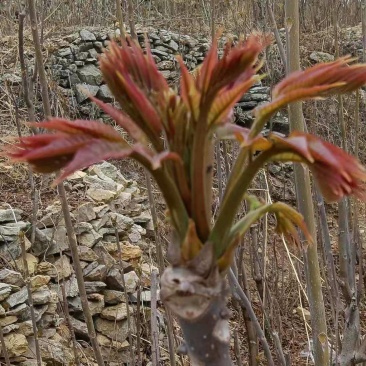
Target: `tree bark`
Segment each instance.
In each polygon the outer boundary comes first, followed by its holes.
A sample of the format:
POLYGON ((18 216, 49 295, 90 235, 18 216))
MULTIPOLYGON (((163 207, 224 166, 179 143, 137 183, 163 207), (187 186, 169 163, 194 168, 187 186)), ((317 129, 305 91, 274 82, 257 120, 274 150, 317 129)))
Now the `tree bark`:
MULTIPOLYGON (((295 176, 295 183, 299 210, 303 215, 309 230, 314 240, 313 245, 308 245, 305 253, 306 263, 306 273, 307 289, 311 316, 312 334, 313 338, 315 365, 329 365, 329 353, 325 312, 321 283, 321 277, 317 250, 315 217, 312 199, 309 170, 301 165, 295 164, 294 168, 295 176)), ((288 29, 288 36, 287 55, 288 62, 287 69, 289 73, 300 69, 299 30, 299 0, 286 0, 286 25, 288 29)), ((289 118, 291 130, 305 131, 301 102, 293 103, 289 106, 289 118)))

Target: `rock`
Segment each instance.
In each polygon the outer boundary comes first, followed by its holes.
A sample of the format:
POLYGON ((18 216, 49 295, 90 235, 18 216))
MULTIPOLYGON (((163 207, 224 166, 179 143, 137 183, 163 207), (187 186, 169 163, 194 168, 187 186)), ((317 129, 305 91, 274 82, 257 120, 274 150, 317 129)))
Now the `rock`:
POLYGON ((94 34, 89 31, 85 29, 84 29, 79 32, 81 40, 86 41, 96 41, 96 38, 94 34))
POLYGON ((108 190, 92 188, 89 188, 86 193, 88 197, 97 202, 108 202, 112 200, 116 195, 116 192, 108 190))
POLYGON ((52 264, 48 262, 42 262, 38 264, 36 268, 36 273, 42 275, 47 275, 53 278, 57 277, 57 271, 53 264, 52 264))
POLYGON ((309 59, 317 63, 329 62, 334 61, 334 55, 332 55, 328 53, 318 51, 314 51, 310 54, 309 59))
POLYGON ((21 304, 17 306, 16 306, 7 312, 7 315, 12 315, 17 317, 18 319, 18 321, 24 321, 30 318, 30 310, 29 306, 24 303, 21 304))
POLYGON ((42 275, 37 275, 30 278, 30 282, 32 291, 33 291, 43 286, 48 284, 51 278, 50 276, 42 275))
POLYGON ((83 180, 86 184, 90 185, 90 188, 101 189, 113 191, 118 191, 122 189, 123 189, 123 185, 117 183, 108 177, 106 176, 101 177, 94 175, 87 175, 83 180))
POLYGON ((89 340, 89 334, 87 326, 85 323, 71 316, 70 317, 71 324, 75 333, 77 337, 80 337, 85 340, 89 340))
POLYGON ((73 272, 74 274, 74 270, 73 267, 70 262, 70 260, 66 255, 62 255, 54 264, 55 267, 57 271, 59 279, 64 279, 70 277, 73 272))
POLYGON ((133 245, 127 242, 123 242, 121 246, 122 253, 121 258, 122 260, 126 261, 135 260, 141 258, 142 254, 142 251, 140 247, 135 245, 133 245))
MULTIPOLYGON (((87 174, 84 172, 79 170, 75 172, 69 176, 68 175, 67 181, 77 182, 81 182, 83 179, 87 174)), ((80 221, 84 221, 86 220, 82 220, 80 221)))
POLYGON ((12 315, 13 316, 7 316, 3 318, 0 318, 0 325, 1 327, 5 327, 18 321, 17 317, 12 315))
MULTIPOLYGON (((37 266, 38 262, 38 258, 33 255, 29 253, 26 253, 25 256, 27 264, 29 275, 33 275, 35 273, 37 266)), ((24 270, 24 265, 23 258, 20 258, 16 260, 16 263, 19 270, 23 272, 24 270)))
MULTIPOLYGON (((17 330, 19 330, 19 325, 17 324, 10 324, 2 328, 4 336, 6 334, 8 334, 17 330)), ((1 350, 0 348, 0 352, 1 354, 1 350)))
POLYGON ((36 228, 36 241, 32 248, 33 252, 38 256, 42 254, 52 255, 53 254, 57 254, 69 248, 66 233, 66 229, 64 226, 60 226, 56 228, 48 228, 41 230, 36 228))
POLYGON ((22 210, 18 209, 0 209, 0 223, 9 222, 15 222, 20 220, 21 219, 21 215, 23 212, 22 210))
POLYGON ((39 289, 39 290, 32 293, 32 296, 34 305, 43 305, 48 303, 51 299, 51 293, 48 287, 46 285, 39 289))
POLYGON ((95 322, 95 326, 98 332, 99 332, 111 339, 115 340, 116 341, 122 342, 126 340, 128 333, 128 324, 127 320, 118 321, 118 322, 106 320, 98 317, 95 322))
MULTIPOLYGON (((123 282, 121 274, 119 268, 115 267, 113 267, 108 273, 106 278, 106 282, 108 286, 109 289, 121 291, 122 290, 124 290, 123 282)), ((124 273, 124 281, 126 286, 127 292, 128 293, 133 293, 135 290, 137 286, 139 279, 135 272, 131 271, 132 272, 124 273)))
POLYGON ((114 97, 108 86, 105 84, 100 86, 97 96, 98 98, 105 102, 112 102, 114 98, 114 97))
POLYGON ((94 65, 92 64, 88 64, 78 69, 77 74, 81 81, 87 83, 85 84, 94 85, 101 85, 103 80, 100 70, 94 65))
POLYGON ((36 322, 39 322, 46 312, 48 308, 48 305, 46 304, 40 304, 42 305, 34 306, 34 310, 35 314, 36 322))
POLYGON ((104 282, 99 281, 95 281, 91 282, 85 281, 85 283, 86 293, 89 294, 102 292, 107 286, 104 282))
POLYGON ((0 301, 2 301, 9 297, 12 291, 12 286, 4 283, 0 283, 0 301))
POLYGON ((82 312, 82 309, 81 300, 79 296, 76 297, 68 299, 68 303, 70 312, 75 313, 76 313, 82 312))
POLYGON ((97 334, 97 340, 100 346, 108 348, 113 348, 117 350, 123 350, 129 348, 129 344, 126 340, 122 342, 114 341, 107 337, 102 334, 97 334))
POLYGON ((91 232, 87 232, 77 236, 77 238, 79 245, 84 246, 86 246, 90 248, 94 246, 97 243, 104 237, 101 235, 93 229, 92 228, 91 232))
POLYGON ((78 246, 78 248, 77 248, 80 260, 88 262, 92 262, 97 260, 98 259, 98 255, 90 248, 86 246, 78 246))
POLYGON ((3 306, 0 305, 0 318, 4 316, 5 316, 5 308, 4 310, 3 306))
POLYGON ((22 334, 27 337, 31 335, 33 335, 33 330, 32 321, 30 320, 25 321, 20 323, 18 323, 19 327, 19 333, 22 334))
MULTIPOLYGON (((4 336, 5 346, 8 353, 9 357, 15 357, 20 356, 26 353, 28 349, 28 343, 26 337, 22 334, 15 333, 11 333, 11 334, 4 336)), ((4 355, 3 351, 1 354, 4 355)))
POLYGON ((12 285, 18 286, 22 286, 24 283, 21 273, 8 269, 5 268, 0 270, 0 282, 1 282, 12 285))
POLYGON ((177 53, 179 49, 179 45, 173 40, 170 40, 169 43, 166 43, 165 46, 166 47, 170 49, 176 53, 176 51, 177 53))
POLYGON ((295 311, 301 318, 305 318, 306 321, 310 321, 311 316, 310 311, 306 309, 301 307, 302 306, 298 306, 295 310, 295 311))
POLYGON ((17 239, 20 231, 26 231, 30 224, 29 222, 19 221, 17 222, 13 222, 7 223, 4 225, 0 226, 0 242, 3 241, 13 241, 17 239))
POLYGON ((28 298, 27 290, 25 286, 24 286, 19 291, 12 294, 6 299, 5 303, 8 308, 12 308, 17 305, 20 304, 24 303, 28 298))
MULTIPOLYGON (((127 318, 127 304, 125 303, 120 303, 114 306, 105 307, 101 313, 101 318, 114 321, 119 321, 127 318)), ((133 315, 133 308, 129 306, 129 311, 131 315, 132 317, 133 315)))
POLYGON ((88 222, 92 220, 96 219, 96 214, 94 210, 94 205, 90 202, 88 202, 81 205, 73 212, 76 222, 88 222))
POLYGON ((108 252, 104 246, 102 241, 101 243, 96 244, 96 245, 94 248, 94 252, 98 257, 98 262, 105 265, 107 267, 108 271, 115 265, 116 261, 108 252))
POLYGON ((79 291, 76 277, 74 276, 76 275, 72 275, 72 276, 69 280, 65 282, 65 288, 66 296, 69 297, 76 297, 79 293, 79 291))
POLYGON ((106 277, 107 273, 107 268, 106 266, 95 261, 91 263, 83 270, 84 278, 87 281, 104 281, 106 277))
POLYGON ((99 90, 99 87, 95 85, 83 84, 75 84, 75 93, 77 102, 80 104, 84 103, 84 102, 89 100, 89 95, 96 96, 99 90))
POLYGON ((115 305, 125 301, 125 293, 121 291, 107 289, 103 291, 105 303, 109 305, 115 305))
POLYGON ((85 233, 89 233, 93 231, 93 227, 92 224, 85 222, 79 222, 74 225, 74 230, 76 235, 79 235, 85 233))
MULTIPOLYGON (((39 338, 39 344, 41 352, 42 360, 47 364, 56 366, 69 365, 74 364, 74 357, 72 353, 71 348, 67 347, 58 340, 46 338, 39 338)), ((29 345, 30 349, 34 352, 34 339, 29 341, 29 345)))
MULTIPOLYGON (((169 57, 169 52, 168 54, 165 50, 163 51, 156 48, 152 48, 154 49, 151 49, 151 53, 154 55, 158 56, 160 59, 165 60, 163 59, 168 59, 169 57)), ((158 47, 160 47, 159 45, 158 47)))
POLYGON ((90 311, 92 315, 93 316, 101 313, 105 306, 104 300, 104 296, 100 294, 92 294, 95 296, 90 296, 90 302, 88 299, 88 303, 90 311))
POLYGON ((96 205, 93 209, 96 214, 97 218, 103 218, 106 214, 106 213, 110 211, 110 209, 108 205, 104 204, 103 205, 97 206, 96 205))

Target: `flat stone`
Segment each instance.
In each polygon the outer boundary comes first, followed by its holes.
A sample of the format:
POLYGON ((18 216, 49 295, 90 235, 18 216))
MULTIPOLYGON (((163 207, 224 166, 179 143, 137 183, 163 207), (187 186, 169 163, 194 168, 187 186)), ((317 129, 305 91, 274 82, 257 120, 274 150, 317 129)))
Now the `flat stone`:
POLYGON ((128 341, 119 342, 111 339, 107 337, 102 334, 97 334, 97 340, 100 346, 110 349, 110 348, 115 349, 119 351, 122 350, 129 348, 129 344, 128 341))
POLYGON ((30 320, 25 321, 20 323, 18 323, 19 327, 19 333, 22 334, 27 337, 31 335, 33 335, 33 330, 32 321, 30 320))
POLYGON ((106 214, 106 213, 110 211, 110 209, 108 205, 106 204, 102 204, 104 205, 96 206, 93 209, 96 214, 97 218, 103 218, 106 214))
POLYGON ((2 301, 9 297, 12 291, 12 286, 4 283, 0 283, 0 301, 2 301))
POLYGON ((57 276, 57 271, 53 264, 49 263, 51 262, 47 262, 43 261, 45 262, 38 263, 36 269, 36 273, 42 275, 47 275, 51 277, 52 278, 56 278, 57 276))
POLYGON ((70 277, 73 272, 74 274, 74 270, 73 267, 70 262, 70 260, 66 255, 62 255, 54 264, 55 267, 57 271, 59 279, 64 279, 70 277))
POLYGON ((109 305, 115 305, 125 301, 125 293, 121 291, 106 289, 103 291, 105 303, 109 305))
POLYGON ((71 316, 70 317, 70 321, 73 329, 77 337, 81 337, 82 339, 89 340, 89 334, 87 326, 85 323, 71 316))
MULTIPOLYGON (((25 257, 28 269, 29 274, 32 276, 35 272, 39 259, 35 256, 33 254, 27 253, 26 252, 25 257)), ((20 271, 24 271, 24 265, 23 258, 20 258, 16 260, 16 262, 17 266, 20 271)))
POLYGON ((96 96, 99 90, 99 86, 95 85, 83 84, 75 84, 75 89, 74 87, 77 103, 81 104, 89 100, 89 95, 94 96, 96 96))
POLYGON ((78 313, 82 312, 82 309, 81 300, 79 296, 78 296, 76 297, 75 297, 68 299, 68 303, 70 312, 74 313, 78 313))
POLYGON ((5 346, 8 353, 9 357, 15 357, 20 356, 26 353, 28 349, 28 343, 26 337, 22 334, 14 333, 10 333, 12 334, 6 335, 4 336, 5 346))
POLYGON ((21 273, 8 269, 5 268, 0 270, 0 282, 1 282, 12 285, 18 286, 22 286, 24 283, 21 273))
POLYGON ((105 307, 104 298, 104 296, 100 294, 95 294, 95 295, 92 301, 88 301, 89 308, 92 315, 93 316, 101 313, 105 307))
MULTIPOLYGON (((121 274, 119 268, 115 267, 113 267, 108 273, 106 278, 106 282, 108 286, 108 289, 116 290, 120 291, 124 290, 123 282, 121 274)), ((139 281, 138 277, 134 271, 130 271, 132 272, 124 273, 124 280, 126 287, 127 293, 133 293, 135 290, 139 281)))
POLYGON ((55 229, 53 228, 48 228, 41 230, 36 228, 36 241, 32 248, 33 252, 38 256, 41 254, 46 254, 48 255, 57 254, 69 248, 66 232, 66 228, 64 226, 60 226, 55 229))
POLYGON ((332 55, 328 53, 318 51, 314 51, 310 54, 309 59, 317 63, 328 62, 334 61, 334 55, 332 55))
POLYGON ((112 102, 114 98, 114 97, 108 86, 105 84, 104 84, 100 86, 97 96, 99 99, 105 102, 112 102))
POLYGON ((8 316, 12 315, 17 317, 19 319, 17 320, 23 321, 28 320, 30 316, 30 309, 28 305, 24 303, 21 304, 17 306, 16 306, 7 312, 8 316))
POLYGON ((87 281, 104 281, 106 277, 107 273, 107 267, 104 265, 97 262, 92 262, 83 270, 84 278, 87 281))
POLYGON ((87 294, 98 293, 103 291, 107 286, 104 282, 98 281, 94 281, 88 282, 90 281, 85 281, 85 286, 87 294))
MULTIPOLYGON (((151 49, 151 53, 154 55, 158 56, 159 58, 164 59, 169 58, 169 53, 168 53, 165 51, 160 50, 156 48, 152 48, 154 49, 151 49)), ((159 45, 158 47, 160 47, 159 45)))
POLYGON ((74 227, 75 234, 78 235, 85 233, 89 233, 93 231, 93 225, 87 222, 79 222, 75 224, 74 227))
POLYGON ((106 249, 103 244, 103 242, 99 242, 101 243, 96 244, 94 248, 94 252, 98 257, 98 262, 105 265, 107 267, 108 271, 116 264, 116 260, 110 255, 106 249))
POLYGON ((7 223, 1 226, 0 227, 0 242, 3 241, 13 241, 17 239, 20 231, 26 231, 30 224, 29 222, 19 221, 15 223, 13 222, 7 223))
MULTIPOLYGON (((110 306, 103 309, 100 316, 105 319, 115 321, 119 321, 127 318, 127 304, 125 303, 120 303, 114 306, 110 306)), ((133 313, 133 308, 129 306, 129 311, 132 317, 133 313)))
POLYGON ((102 75, 100 71, 95 65, 91 64, 87 64, 78 69, 77 74, 82 82, 85 82, 86 84, 93 85, 98 85, 98 86, 102 84, 103 79, 102 75))
POLYGON ((7 316, 3 318, 0 318, 0 326, 3 327, 7 326, 14 323, 18 320, 16 316, 7 316))
POLYGON ((94 205, 90 202, 88 202, 81 205, 74 211, 74 215, 76 222, 88 222, 92 220, 96 219, 96 214, 94 211, 94 205))
POLYGON ((96 41, 96 39, 95 35, 91 32, 85 29, 84 29, 79 32, 81 40, 86 41, 96 41))
POLYGON ((17 292, 12 294, 6 299, 5 304, 6 304, 8 308, 12 308, 17 305, 21 304, 27 301, 28 297, 27 290, 25 286, 24 286, 17 292))
POLYGON ((119 185, 114 181, 106 176, 102 178, 98 176, 94 175, 87 175, 83 180, 83 182, 91 186, 90 187, 90 188, 101 189, 113 191, 117 191, 123 189, 123 185, 119 185))
POLYGON ((77 236, 77 238, 79 245, 83 246, 92 247, 97 243, 104 237, 101 235, 93 229, 91 232, 84 233, 77 236))
POLYGON ((48 284, 51 278, 50 276, 44 275, 37 275, 30 278, 31 289, 33 290, 33 291, 43 286, 48 284))
POLYGON ((32 296, 34 305, 42 305, 46 304, 50 301, 51 297, 51 293, 48 287, 46 286, 44 286, 44 287, 32 293, 32 296))
POLYGON ((97 254, 90 248, 86 246, 78 246, 77 250, 79 255, 80 260, 88 262, 92 262, 97 260, 98 258, 97 254))
POLYGON ((125 341, 128 335, 128 324, 127 320, 118 321, 118 322, 106 320, 98 317, 95 321, 95 326, 98 332, 99 332, 111 339, 121 342, 125 341))
POLYGON ((92 188, 89 188, 86 193, 88 197, 97 202, 108 202, 112 200, 116 195, 116 192, 108 190, 92 188))
POLYGON ((0 209, 0 223, 9 222, 13 222, 18 221, 21 219, 21 215, 23 212, 22 210, 18 209, 0 209))
POLYGON ((77 281, 77 280, 74 274, 69 280, 65 282, 65 288, 66 296, 69 297, 74 297, 78 296, 79 292, 77 281))

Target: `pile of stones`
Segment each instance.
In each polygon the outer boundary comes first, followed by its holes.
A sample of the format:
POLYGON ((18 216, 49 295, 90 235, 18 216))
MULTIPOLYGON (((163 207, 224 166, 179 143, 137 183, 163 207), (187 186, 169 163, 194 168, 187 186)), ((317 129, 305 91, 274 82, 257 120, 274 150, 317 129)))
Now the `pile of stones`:
MULTIPOLYGON (((71 214, 78 243, 78 252, 81 262, 89 306, 97 332, 97 339, 105 356, 112 357, 119 362, 127 362, 129 353, 127 311, 128 305, 133 321, 138 288, 142 290, 141 299, 148 306, 150 301, 150 272, 156 268, 142 260, 143 252, 148 252, 153 231, 153 227, 148 204, 148 198, 142 194, 134 181, 128 180, 112 164, 105 162, 74 174, 64 183, 70 197, 76 197, 80 191, 84 199, 72 210, 71 214), (118 252, 117 235, 122 249, 118 252), (129 300, 126 305, 126 292, 129 300)), ((80 354, 92 357, 88 343, 89 337, 84 317, 60 203, 57 201, 40 213, 37 223, 35 242, 31 246, 28 238, 30 223, 22 220, 23 213, 20 209, 6 208, 0 209, 0 260, 5 263, 0 271, 0 324, 4 337, 6 348, 12 364, 31 365, 35 357, 35 345, 26 284, 30 284, 39 337, 42 360, 48 364, 73 364, 74 360, 69 329, 66 325, 62 287, 64 288, 72 326, 79 344, 85 346, 80 354), (24 278, 23 261, 19 235, 21 231, 26 233, 25 242, 29 279, 24 278)), ((0 350, 0 363, 5 355, 0 350)))

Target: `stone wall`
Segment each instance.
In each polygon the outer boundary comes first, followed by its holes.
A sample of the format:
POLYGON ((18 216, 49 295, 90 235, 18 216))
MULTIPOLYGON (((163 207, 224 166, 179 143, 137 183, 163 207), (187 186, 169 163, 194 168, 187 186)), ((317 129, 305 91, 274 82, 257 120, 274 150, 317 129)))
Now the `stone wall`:
MULTIPOLYGON (((89 102, 88 98, 82 90, 87 88, 88 92, 106 102, 113 103, 113 97, 108 88, 104 83, 98 67, 98 58, 104 48, 108 48, 112 39, 119 35, 119 31, 104 30, 89 28, 65 36, 54 46, 55 50, 51 58, 50 70, 59 86, 59 90, 67 99, 67 104, 76 116, 87 118, 98 118, 104 115, 89 102)), ((198 39, 165 30, 158 30, 150 28, 136 30, 141 47, 145 47, 145 34, 147 34, 153 56, 159 69, 172 87, 177 86, 179 79, 179 70, 175 55, 180 54, 189 70, 195 69, 203 60, 210 46, 209 42, 206 38, 198 39)), ((236 105, 235 110, 236 122, 248 126, 252 121, 252 110, 261 103, 267 102, 270 97, 270 88, 259 83, 249 90, 236 105)), ((274 128, 282 132, 287 131, 287 120, 283 117, 274 118, 274 128)))
MULTIPOLYGON (((89 305, 94 319, 98 341, 106 358, 112 356, 117 365, 128 361, 128 351, 125 288, 129 298, 131 318, 136 319, 136 289, 141 285, 141 298, 146 307, 150 304, 150 273, 153 268, 148 256, 154 245, 150 240, 153 230, 147 197, 141 193, 135 181, 128 180, 110 163, 104 162, 74 174, 64 183, 70 201, 79 201, 71 213, 78 243, 78 250, 82 266, 89 305), (121 245, 124 282, 121 274, 116 236, 116 230, 121 245)), ((31 286, 36 320, 39 332, 42 358, 47 365, 75 364, 70 335, 66 324, 61 285, 65 288, 72 326, 81 347, 82 364, 87 364, 86 358, 92 356, 88 343, 89 337, 83 313, 60 203, 57 201, 38 214, 35 244, 31 245, 26 237, 26 258, 30 274, 29 282, 31 286)), ((31 365, 35 358, 34 339, 20 247, 19 231, 25 231, 29 237, 30 223, 22 218, 26 216, 21 210, 2 207, 0 211, 0 321, 7 350, 13 364, 31 365)), ((0 343, 0 363, 5 360, 0 343)))

